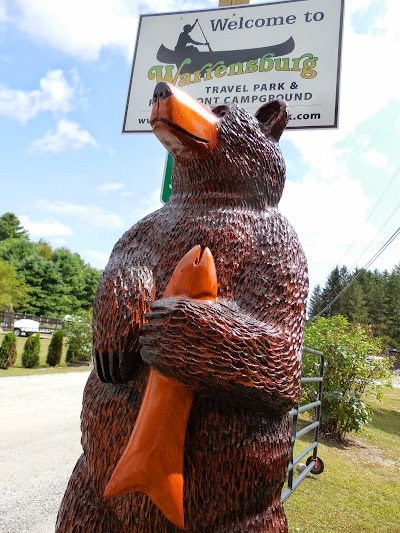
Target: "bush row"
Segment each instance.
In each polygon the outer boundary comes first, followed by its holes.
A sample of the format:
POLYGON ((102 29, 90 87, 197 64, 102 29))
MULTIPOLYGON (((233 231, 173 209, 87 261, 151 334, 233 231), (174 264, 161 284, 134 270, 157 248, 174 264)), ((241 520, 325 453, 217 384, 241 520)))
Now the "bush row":
MULTIPOLYGON (((29 336, 25 343, 22 353, 21 358, 22 365, 27 368, 33 368, 39 364, 40 352, 40 338, 38 334, 29 336)), ((10 332, 5 335, 0 348, 0 368, 5 369, 14 364, 17 355, 16 348, 17 339, 13 332, 10 332)), ((46 363, 50 366, 56 366, 60 363, 62 352, 64 335, 62 330, 56 330, 53 335, 49 345, 46 359, 46 363)))
MULTIPOLYGON (((67 346, 66 361, 68 364, 78 361, 90 361, 92 354, 92 311, 88 311, 82 310, 79 316, 72 316, 64 322, 63 330, 56 330, 53 334, 49 345, 46 359, 46 363, 50 366, 57 366, 60 362, 63 348, 64 336, 67 340, 67 346)), ((28 338, 25 344, 21 358, 23 366, 31 368, 39 364, 40 343, 39 334, 28 338)), ((0 350, 0 368, 6 369, 15 362, 16 356, 16 339, 14 333, 7 333, 4 338, 0 350)))

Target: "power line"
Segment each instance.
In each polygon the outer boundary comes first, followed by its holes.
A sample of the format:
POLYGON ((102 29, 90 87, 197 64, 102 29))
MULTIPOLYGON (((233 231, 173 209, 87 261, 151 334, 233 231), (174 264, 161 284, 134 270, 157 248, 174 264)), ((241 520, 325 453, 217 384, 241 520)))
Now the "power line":
POLYGON ((364 269, 368 269, 370 266, 386 249, 397 237, 400 233, 400 227, 399 227, 383 246, 375 255, 364 267, 364 269))
POLYGON ((362 274, 365 269, 369 268, 374 261, 375 261, 400 234, 400 226, 378 251, 366 264, 340 292, 316 315, 308 322, 311 322, 320 316, 334 303, 347 291, 362 274))
POLYGON ((362 253, 358 258, 351 268, 350 270, 351 270, 356 266, 358 262, 363 256, 371 245, 375 240, 387 224, 400 207, 400 201, 399 203, 395 209, 378 232, 370 242, 362 253))
MULTIPOLYGON (((376 203, 374 207, 368 216, 364 223, 364 225, 368 222, 372 215, 375 211, 379 204, 400 170, 400 164, 398 167, 385 189, 376 203)), ((352 248, 356 241, 356 239, 354 239, 352 243, 349 246, 344 254, 341 258, 338 264, 341 264, 343 260, 346 256, 351 248, 352 248)), ((371 241, 371 242, 364 251, 357 261, 358 261, 367 250, 372 242, 374 241, 371 241)), ((378 231, 378 233, 373 240, 375 240, 376 236, 380 233, 378 231)), ((380 229, 383 229, 384 225, 383 227, 380 229)))

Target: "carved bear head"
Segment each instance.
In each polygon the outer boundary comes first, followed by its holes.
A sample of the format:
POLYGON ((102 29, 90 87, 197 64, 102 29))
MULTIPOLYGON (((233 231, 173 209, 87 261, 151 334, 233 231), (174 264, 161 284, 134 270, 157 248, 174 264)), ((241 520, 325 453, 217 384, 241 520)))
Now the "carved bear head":
POLYGON ((153 99, 153 108, 150 120, 155 134, 174 158, 173 191, 171 198, 175 201, 190 199, 194 202, 225 198, 227 203, 244 205, 263 208, 277 206, 281 197, 285 181, 285 165, 278 143, 280 137, 288 122, 287 104, 280 100, 274 100, 262 106, 253 116, 238 106, 221 105, 211 108, 203 105, 176 87, 165 82, 160 82, 156 87, 153 99))

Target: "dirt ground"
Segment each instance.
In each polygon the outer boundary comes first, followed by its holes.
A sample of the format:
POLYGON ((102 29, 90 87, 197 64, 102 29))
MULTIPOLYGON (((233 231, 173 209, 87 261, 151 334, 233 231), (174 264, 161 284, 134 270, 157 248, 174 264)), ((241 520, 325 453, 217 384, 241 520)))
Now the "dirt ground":
POLYGON ((54 527, 58 509, 70 475, 77 459, 81 455, 80 434, 80 414, 83 390, 89 374, 85 372, 17 377, 7 377, 0 379, 0 533, 54 533, 54 527))

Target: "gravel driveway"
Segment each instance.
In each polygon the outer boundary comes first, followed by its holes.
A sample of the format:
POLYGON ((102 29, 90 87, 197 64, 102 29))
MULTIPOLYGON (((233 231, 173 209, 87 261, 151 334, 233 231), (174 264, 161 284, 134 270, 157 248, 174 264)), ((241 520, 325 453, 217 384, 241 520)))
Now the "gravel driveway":
POLYGON ((77 459, 81 453, 80 436, 80 415, 83 389, 87 380, 89 372, 72 373, 18 377, 6 377, 0 379, 0 533, 54 533, 54 526, 59 506, 70 475, 77 459))

